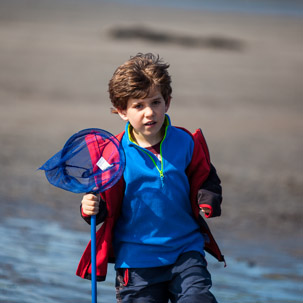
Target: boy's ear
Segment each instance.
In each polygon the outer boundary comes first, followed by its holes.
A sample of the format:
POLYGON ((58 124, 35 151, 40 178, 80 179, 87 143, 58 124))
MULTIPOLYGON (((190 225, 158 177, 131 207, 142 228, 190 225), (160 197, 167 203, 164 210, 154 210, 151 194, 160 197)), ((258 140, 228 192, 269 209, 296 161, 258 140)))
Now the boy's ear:
POLYGON ((170 95, 165 106, 165 112, 167 112, 170 106, 170 103, 172 98, 170 95))
POLYGON ((117 111, 119 115, 123 120, 127 122, 129 120, 126 114, 126 110, 123 110, 117 109, 117 111))

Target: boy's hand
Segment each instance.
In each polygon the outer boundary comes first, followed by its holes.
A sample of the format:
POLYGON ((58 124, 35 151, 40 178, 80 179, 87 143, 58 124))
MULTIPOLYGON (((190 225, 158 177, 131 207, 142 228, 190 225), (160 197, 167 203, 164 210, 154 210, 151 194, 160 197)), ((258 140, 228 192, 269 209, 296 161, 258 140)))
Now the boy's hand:
POLYGON ((81 202, 82 206, 82 210, 84 214, 90 216, 98 214, 99 211, 100 195, 89 194, 85 194, 83 197, 81 202))
POLYGON ((203 213, 206 213, 204 214, 209 215, 211 211, 211 209, 207 207, 202 207, 201 209, 203 213))

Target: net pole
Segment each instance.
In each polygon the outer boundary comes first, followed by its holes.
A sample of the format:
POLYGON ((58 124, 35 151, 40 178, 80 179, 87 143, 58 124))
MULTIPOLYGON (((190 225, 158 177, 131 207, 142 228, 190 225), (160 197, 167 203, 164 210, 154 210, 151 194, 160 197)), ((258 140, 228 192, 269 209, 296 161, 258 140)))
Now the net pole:
POLYGON ((91 285, 92 299, 92 303, 97 303, 97 290, 96 271, 96 215, 92 215, 94 216, 91 216, 91 285))

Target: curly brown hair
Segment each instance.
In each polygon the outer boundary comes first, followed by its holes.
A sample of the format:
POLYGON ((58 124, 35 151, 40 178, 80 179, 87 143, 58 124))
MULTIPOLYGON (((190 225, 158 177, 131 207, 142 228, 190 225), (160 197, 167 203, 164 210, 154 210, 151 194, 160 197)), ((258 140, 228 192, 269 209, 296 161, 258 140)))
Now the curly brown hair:
POLYGON ((130 98, 146 98, 154 87, 159 88, 166 104, 169 102, 172 93, 171 82, 171 78, 167 70, 169 68, 169 64, 163 62, 157 54, 157 56, 151 53, 142 54, 141 52, 136 55, 117 68, 109 82, 109 90, 110 99, 114 108, 111 112, 118 113, 115 109, 124 110, 127 108, 127 103, 130 98))

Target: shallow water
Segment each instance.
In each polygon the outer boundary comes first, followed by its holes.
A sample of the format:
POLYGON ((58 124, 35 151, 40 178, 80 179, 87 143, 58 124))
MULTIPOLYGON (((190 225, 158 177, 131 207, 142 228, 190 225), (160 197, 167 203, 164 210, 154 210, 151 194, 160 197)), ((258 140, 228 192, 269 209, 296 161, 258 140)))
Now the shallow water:
MULTIPOLYGON (((85 233, 65 229, 55 222, 49 222, 20 218, 5 218, 0 224, 1 247, 0 254, 0 302, 11 303, 34 303, 41 302, 50 303, 67 302, 74 303, 91 302, 90 281, 75 276, 76 267, 90 236, 89 231, 85 233)), ((264 303, 268 302, 283 303, 297 303, 302 302, 302 264, 297 264, 297 260, 287 259, 284 265, 279 264, 278 268, 260 266, 228 256, 228 267, 224 268, 210 257, 208 257, 209 267, 213 277, 213 291, 219 302, 264 303)), ((98 303, 115 302, 114 281, 114 270, 111 264, 106 282, 98 283, 98 303)))
POLYGON ((240 13, 272 15, 299 16, 303 16, 303 4, 301 0, 244 0, 228 0, 230 1, 222 0, 190 0, 186 1, 180 0, 156 0, 152 1, 146 0, 114 0, 114 2, 136 5, 144 5, 160 7, 175 8, 187 10, 194 10, 222 12, 233 12, 240 13))

